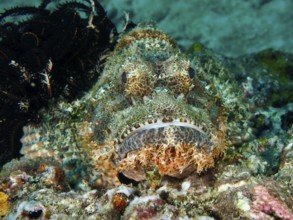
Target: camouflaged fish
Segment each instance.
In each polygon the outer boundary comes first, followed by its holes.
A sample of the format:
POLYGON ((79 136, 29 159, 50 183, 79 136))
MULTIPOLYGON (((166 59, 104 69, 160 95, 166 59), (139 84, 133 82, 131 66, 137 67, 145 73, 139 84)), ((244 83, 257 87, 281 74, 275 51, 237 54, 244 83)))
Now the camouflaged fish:
POLYGON ((227 146, 226 133, 226 120, 224 104, 206 88, 208 87, 198 76, 198 69, 185 55, 181 53, 176 44, 169 36, 150 25, 136 27, 126 34, 122 35, 111 55, 109 56, 102 74, 99 80, 89 93, 81 99, 71 103, 60 102, 57 107, 52 107, 44 116, 43 122, 39 127, 29 126, 24 128, 25 135, 22 139, 23 146, 22 151, 26 158, 52 157, 59 161, 63 166, 68 176, 73 176, 75 180, 91 182, 98 184, 119 184, 116 173, 123 173, 126 177, 139 181, 151 178, 149 173, 155 171, 160 177, 167 176, 182 178, 188 176, 194 172, 199 173, 214 166, 217 159, 224 153, 227 146))

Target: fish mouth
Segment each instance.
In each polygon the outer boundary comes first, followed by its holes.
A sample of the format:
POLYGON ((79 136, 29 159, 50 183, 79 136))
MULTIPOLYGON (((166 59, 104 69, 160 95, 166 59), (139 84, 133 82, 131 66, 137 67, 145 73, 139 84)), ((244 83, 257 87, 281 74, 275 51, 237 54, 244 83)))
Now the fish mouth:
POLYGON ((211 146, 210 136, 204 131, 202 127, 186 122, 182 122, 178 120, 173 120, 175 121, 167 122, 159 121, 155 123, 147 124, 136 129, 131 132, 124 138, 119 147, 118 153, 119 159, 125 158, 128 152, 132 151, 137 150, 146 146, 161 146, 170 147, 185 144, 196 148, 200 148, 207 145, 211 146))
POLYGON ((195 171, 199 173, 207 168, 215 166, 214 165, 213 145, 210 134, 201 127, 191 123, 177 120, 167 122, 159 121, 155 123, 147 124, 136 129, 130 132, 126 136, 117 147, 118 163, 118 170, 128 177, 137 181, 147 179, 147 173, 150 170, 157 170, 160 176, 170 176, 178 178, 182 178, 195 171))

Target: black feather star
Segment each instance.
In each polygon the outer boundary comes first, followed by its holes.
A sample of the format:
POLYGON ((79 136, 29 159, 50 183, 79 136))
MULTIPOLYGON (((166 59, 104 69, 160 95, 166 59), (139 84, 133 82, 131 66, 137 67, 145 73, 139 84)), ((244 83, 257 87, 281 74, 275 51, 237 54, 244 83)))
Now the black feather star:
POLYGON ((78 96, 86 89, 90 87, 92 82, 98 77, 102 67, 105 55, 113 49, 117 35, 116 29, 112 22, 108 19, 103 8, 96 0, 74 1, 62 3, 57 0, 43 0, 38 7, 16 7, 3 12, 0 16, 0 90, 0 148, 1 152, 0 165, 8 161, 13 157, 17 156, 20 148, 21 127, 29 121, 37 121, 40 108, 46 107, 49 101, 61 97, 68 100, 72 100, 78 96), (52 9, 53 4, 55 9, 52 9))

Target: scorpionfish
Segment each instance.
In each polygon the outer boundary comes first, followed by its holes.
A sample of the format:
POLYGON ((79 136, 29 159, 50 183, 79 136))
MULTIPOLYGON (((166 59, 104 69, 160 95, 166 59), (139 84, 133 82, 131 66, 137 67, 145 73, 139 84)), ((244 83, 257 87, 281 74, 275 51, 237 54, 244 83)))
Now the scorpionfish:
POLYGON ((24 127, 24 135, 22 139, 23 147, 21 152, 28 158, 51 157, 61 163, 68 177, 72 177, 72 181, 87 182, 93 184, 119 184, 116 174, 121 173, 125 176, 136 181, 140 181, 153 178, 149 173, 156 173, 159 177, 169 176, 177 178, 182 178, 195 173, 200 173, 214 166, 216 162, 224 153, 227 147, 226 128, 227 123, 224 104, 207 89, 205 83, 199 78, 196 66, 185 54, 181 53, 174 40, 162 31, 157 30, 154 26, 145 24, 138 26, 120 37, 113 52, 108 57, 101 76, 91 90, 80 99, 70 103, 60 101, 57 105, 45 111, 42 124, 36 125, 31 125, 24 127))

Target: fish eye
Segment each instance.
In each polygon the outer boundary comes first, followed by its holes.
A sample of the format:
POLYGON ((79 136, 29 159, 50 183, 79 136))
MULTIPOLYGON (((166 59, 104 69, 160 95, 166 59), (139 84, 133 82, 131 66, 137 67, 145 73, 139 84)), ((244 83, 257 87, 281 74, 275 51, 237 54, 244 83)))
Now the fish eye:
POLYGON ((155 81, 155 76, 154 71, 152 67, 146 63, 142 61, 134 61, 130 62, 126 62, 123 66, 123 71, 121 75, 121 80, 123 84, 124 90, 128 95, 135 96, 144 96, 151 93, 153 90, 154 85, 155 81))
POLYGON ((169 60, 163 64, 164 66, 162 76, 162 78, 167 87, 168 87, 174 92, 178 94, 182 94, 181 93, 185 94, 189 92, 194 86, 193 81, 196 75, 196 71, 190 66, 190 62, 188 60, 181 58, 174 57, 174 58, 169 60))
POLYGON ((188 70, 189 78, 192 79, 194 78, 196 74, 195 70, 191 67, 189 67, 188 70))
POLYGON ((124 70, 121 76, 122 83, 125 83, 123 84, 127 83, 127 76, 125 71, 124 70))

